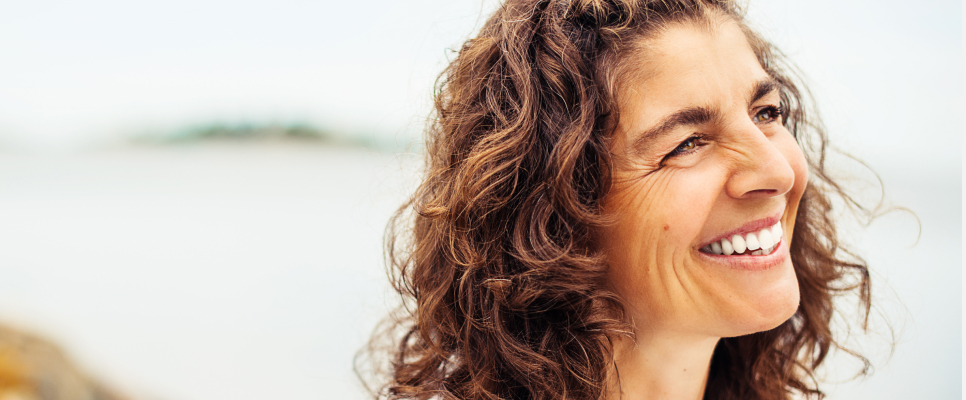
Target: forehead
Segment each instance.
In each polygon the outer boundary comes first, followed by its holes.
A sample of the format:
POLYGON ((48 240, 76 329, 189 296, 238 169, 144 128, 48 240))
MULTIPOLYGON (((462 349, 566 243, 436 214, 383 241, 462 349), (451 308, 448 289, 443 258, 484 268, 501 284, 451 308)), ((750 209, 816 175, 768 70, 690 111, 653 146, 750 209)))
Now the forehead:
POLYGON ((674 24, 652 37, 642 40, 626 64, 622 82, 618 86, 618 97, 621 113, 621 125, 628 123, 639 125, 680 109, 694 106, 723 108, 740 105, 743 110, 746 106, 744 100, 757 82, 768 78, 740 26, 731 19, 713 24, 700 24, 686 23, 674 24))

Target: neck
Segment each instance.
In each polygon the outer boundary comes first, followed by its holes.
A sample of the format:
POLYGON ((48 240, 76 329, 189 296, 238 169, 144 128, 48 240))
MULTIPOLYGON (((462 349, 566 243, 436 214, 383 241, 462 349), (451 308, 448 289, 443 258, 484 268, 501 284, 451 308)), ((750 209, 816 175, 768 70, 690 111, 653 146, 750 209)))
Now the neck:
POLYGON ((616 339, 613 343, 615 367, 609 372, 607 394, 607 400, 652 400, 665 399, 702 400, 707 382, 711 357, 719 338, 715 337, 686 335, 674 332, 638 332, 636 340, 623 337, 616 339))

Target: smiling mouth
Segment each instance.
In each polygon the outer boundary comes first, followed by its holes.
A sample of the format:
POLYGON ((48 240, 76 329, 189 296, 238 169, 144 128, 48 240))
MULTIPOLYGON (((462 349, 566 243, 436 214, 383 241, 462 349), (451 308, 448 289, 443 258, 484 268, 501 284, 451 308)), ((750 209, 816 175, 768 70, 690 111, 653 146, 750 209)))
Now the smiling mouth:
POLYGON ((698 250, 704 253, 714 255, 736 256, 741 255, 747 255, 758 256, 771 254, 781 241, 783 237, 783 233, 780 220, 774 225, 755 232, 751 232, 744 234, 736 234, 728 238, 723 238, 717 241, 711 243, 698 250))

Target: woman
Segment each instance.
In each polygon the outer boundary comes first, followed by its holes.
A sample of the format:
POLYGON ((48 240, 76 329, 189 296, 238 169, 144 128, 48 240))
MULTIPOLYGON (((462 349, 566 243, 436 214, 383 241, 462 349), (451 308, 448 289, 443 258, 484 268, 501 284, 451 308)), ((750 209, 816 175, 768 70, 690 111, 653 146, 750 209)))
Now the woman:
POLYGON ((707 0, 509 0, 490 18, 477 37, 468 41, 443 75, 436 99, 436 118, 428 138, 426 179, 392 224, 389 249, 393 283, 403 297, 405 314, 395 322, 405 333, 395 343, 389 381, 381 394, 390 398, 493 399, 775 399, 823 396, 812 375, 835 342, 830 329, 833 293, 855 292, 868 313, 869 281, 866 266, 839 247, 830 214, 830 193, 849 200, 823 170, 825 138, 817 121, 807 118, 801 92, 780 66, 776 50, 747 27, 735 2, 707 0))

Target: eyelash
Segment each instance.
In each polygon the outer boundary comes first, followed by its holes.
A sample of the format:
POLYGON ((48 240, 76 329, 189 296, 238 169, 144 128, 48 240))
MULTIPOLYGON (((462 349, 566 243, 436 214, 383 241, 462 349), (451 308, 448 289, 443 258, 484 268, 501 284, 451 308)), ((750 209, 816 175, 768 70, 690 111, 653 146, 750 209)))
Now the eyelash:
POLYGON ((673 150, 665 156, 661 163, 663 165, 665 161, 672 157, 688 154, 698 149, 697 148, 705 145, 704 141, 703 143, 704 136, 698 135, 693 135, 689 137, 689 138, 682 142, 673 150), (694 145, 690 148, 685 148, 685 147, 690 144, 694 145))
POLYGON ((785 117, 784 108, 780 106, 766 106, 759 110, 751 119, 757 124, 774 122, 781 118, 785 117), (769 119, 764 121, 760 121, 756 120, 756 118, 766 112, 771 114, 773 116, 769 119))

